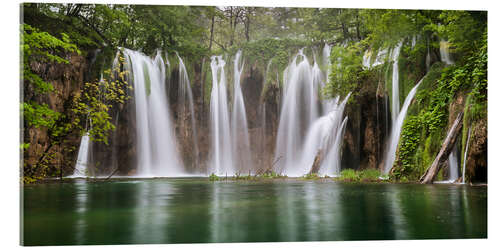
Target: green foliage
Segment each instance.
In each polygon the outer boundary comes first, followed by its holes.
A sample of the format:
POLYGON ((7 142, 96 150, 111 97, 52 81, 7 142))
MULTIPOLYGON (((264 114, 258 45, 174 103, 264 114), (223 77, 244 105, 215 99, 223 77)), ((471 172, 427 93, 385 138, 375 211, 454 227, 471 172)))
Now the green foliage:
POLYGON ((280 174, 279 174, 274 171, 267 171, 259 175, 256 176, 259 178, 271 179, 280 178, 285 178, 288 176, 280 174))
POLYGON ((213 173, 209 176, 209 180, 212 181, 219 181, 222 179, 213 173))
POLYGON ((108 143, 108 133, 116 128, 111 121, 110 111, 114 106, 125 103, 130 97, 127 91, 132 89, 132 86, 127 83, 128 71, 121 71, 121 65, 126 63, 124 56, 119 56, 119 62, 114 69, 104 71, 103 79, 95 82, 85 83, 81 94, 74 95, 72 113, 76 117, 72 122, 71 126, 76 129, 82 134, 89 131, 90 139, 94 141, 108 143), (82 118, 90 123, 88 127, 81 122, 82 118))
POLYGON ((303 179, 308 180, 316 180, 322 178, 316 173, 309 173, 305 175, 301 178, 303 179))
POLYGON ((336 178, 336 180, 350 182, 381 182, 382 180, 380 179, 381 175, 380 171, 376 169, 366 169, 359 171, 357 171, 353 169, 345 169, 341 171, 340 176, 336 178))
POLYGON ((369 71, 364 71, 362 64, 362 48, 360 43, 355 43, 346 47, 342 46, 338 46, 332 47, 330 57, 331 62, 329 80, 326 86, 323 90, 323 95, 327 98, 331 98, 337 95, 344 97, 351 92, 353 93, 353 99, 367 76, 369 75, 369 71))
POLYGON ((345 169, 341 171, 340 176, 339 178, 338 176, 338 180, 345 181, 352 181, 354 182, 359 181, 359 176, 355 170, 353 169, 345 169))
POLYGON ((61 53, 71 52, 80 53, 74 44, 72 44, 67 35, 63 33, 61 40, 55 37, 46 32, 43 32, 27 24, 21 24, 21 48, 23 63, 23 79, 33 86, 34 91, 41 94, 53 91, 53 87, 52 84, 46 82, 38 75, 32 72, 30 64, 35 63, 53 63, 57 64, 62 63, 68 64, 67 60, 60 56, 61 53))
POLYGON ((360 171, 358 175, 359 175, 359 179, 362 181, 378 181, 381 174, 377 169, 366 169, 361 171, 360 171))
MULTIPOLYGON (((245 43, 240 46, 234 46, 228 49, 229 54, 234 55, 240 49, 241 49, 247 65, 262 65, 265 67, 270 60, 273 67, 269 73, 272 77, 274 72, 279 72, 281 78, 283 71, 289 63, 289 59, 301 48, 312 45, 311 43, 303 40, 286 38, 282 39, 267 38, 261 40, 245 43)), ((266 68, 262 68, 261 71, 265 73, 266 68)), ((283 79, 279 79, 279 82, 283 83, 283 79)), ((270 76, 269 80, 273 78, 270 76)))
POLYGON ((469 92, 466 102, 464 121, 464 132, 470 123, 486 117, 487 71, 487 45, 485 32, 481 38, 481 48, 456 65, 440 70, 439 65, 432 68, 426 78, 431 78, 422 84, 422 89, 416 96, 416 100, 422 108, 416 115, 410 116, 406 119, 401 135, 399 150, 396 166, 391 177, 397 179, 404 177, 414 180, 418 179, 432 162, 440 148, 440 143, 445 136, 449 113, 449 106, 458 92, 469 92), (437 72, 441 72, 438 80, 431 80, 437 78, 437 72))

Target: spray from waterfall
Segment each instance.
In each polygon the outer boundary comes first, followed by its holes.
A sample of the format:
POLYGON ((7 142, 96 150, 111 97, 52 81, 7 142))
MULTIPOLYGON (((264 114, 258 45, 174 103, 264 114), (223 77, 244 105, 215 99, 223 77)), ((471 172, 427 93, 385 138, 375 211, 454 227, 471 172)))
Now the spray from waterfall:
POLYGON ((126 67, 127 71, 132 72, 132 79, 134 90, 134 96, 136 119, 137 145, 137 176, 146 177, 169 176, 175 176, 184 175, 183 165, 177 151, 177 145, 174 133, 170 111, 165 88, 166 77, 165 72, 165 64, 159 52, 156 56, 154 60, 147 56, 139 52, 127 49, 123 49, 127 62, 126 67))

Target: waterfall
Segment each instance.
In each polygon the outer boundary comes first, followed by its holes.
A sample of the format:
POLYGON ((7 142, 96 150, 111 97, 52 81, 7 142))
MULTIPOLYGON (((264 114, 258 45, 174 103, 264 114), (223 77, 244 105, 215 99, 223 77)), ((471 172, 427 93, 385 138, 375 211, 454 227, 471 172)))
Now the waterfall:
POLYGON ((69 176, 72 177, 86 177, 87 175, 88 158, 89 148, 89 134, 87 131, 81 138, 76 164, 73 175, 69 176))
POLYGON ((340 172, 340 150, 342 143, 344 129, 347 121, 347 116, 342 120, 344 108, 350 95, 350 93, 340 104, 338 96, 333 102, 327 114, 321 117, 314 122, 308 132, 303 148, 301 156, 300 165, 303 168, 298 175, 302 175, 307 173, 310 171, 316 157, 320 152, 321 156, 319 174, 333 176, 340 172))
POLYGON ((241 76, 244 65, 242 63, 240 68, 241 54, 241 50, 237 52, 237 53, 234 59, 234 73, 233 96, 233 105, 231 121, 231 132, 233 155, 236 166, 239 166, 238 170, 246 172, 252 167, 251 158, 250 145, 248 131, 246 113, 245 106, 240 84, 241 76))
POLYGON ((344 109, 350 94, 340 103, 338 96, 332 100, 321 100, 320 89, 326 85, 329 69, 329 61, 330 47, 326 44, 323 50, 323 66, 326 66, 326 75, 320 68, 316 61, 311 65, 301 49, 284 71, 285 87, 282 99, 282 111, 280 115, 274 160, 277 172, 292 176, 301 176, 311 171, 316 156, 320 154, 320 159, 318 173, 322 175, 337 175, 340 169, 340 155, 344 130, 347 122, 347 117, 343 118, 344 109))
POLYGON ((371 66, 371 56, 372 54, 370 50, 366 50, 363 56, 363 61, 362 63, 363 67, 368 68, 372 67, 371 66))
POLYGON ((430 69, 431 58, 430 57, 430 53, 429 48, 426 55, 426 71, 428 72, 430 69))
POLYGON ((469 144, 470 134, 470 127, 468 130, 468 135, 467 139, 466 146, 463 159, 462 177, 462 184, 465 184, 465 172, 467 160, 467 156, 469 144))
MULTIPOLYGON (((318 116, 318 94, 317 87, 314 80, 319 76, 313 76, 313 70, 309 62, 301 49, 287 68, 285 69, 284 76, 285 81, 277 137, 275 155, 275 159, 277 172, 282 172, 288 175, 299 175, 303 174, 303 167, 299 165, 301 147, 304 141, 305 133, 318 116), (301 62, 297 63, 298 57, 302 58, 301 62)), ((315 74, 322 72, 318 70, 314 70, 315 74)))
POLYGON ((449 176, 448 181, 452 183, 456 181, 457 180, 459 176, 458 175, 459 170, 457 152, 457 145, 456 143, 450 155, 448 160, 449 176))
POLYGON ((186 105, 189 109, 189 113, 190 113, 192 137, 194 153, 194 163, 195 167, 199 165, 199 156, 198 141, 194 110, 193 99, 189 78, 185 66, 181 57, 177 54, 179 61, 179 90, 178 94, 179 94, 178 104, 181 108, 179 115, 183 125, 185 120, 184 116, 187 112, 186 111, 186 105), (188 103, 187 105, 185 101, 187 96, 188 103))
POLYGON ((222 58, 222 56, 212 56, 211 61, 212 79, 212 87, 210 105, 210 126, 212 147, 211 158, 211 173, 215 173, 217 175, 234 175, 236 172, 233 165, 232 151, 230 133, 229 114, 228 109, 226 83, 226 79, 224 71, 225 62, 222 58))
POLYGON ((129 72, 132 72, 132 79, 134 90, 134 96, 136 119, 137 143, 137 176, 145 177, 168 176, 176 176, 183 175, 183 166, 177 151, 177 145, 174 133, 169 106, 166 94, 165 83, 166 78, 165 71, 165 64, 159 52, 154 60, 139 52, 127 49, 123 49, 127 62, 126 67, 129 72))
POLYGON ((418 86, 420 85, 424 78, 421 79, 413 88, 408 94, 405 100, 402 108, 397 117, 394 121, 392 126, 390 138, 388 146, 386 153, 384 171, 385 174, 388 174, 393 165, 396 156, 396 152, 402 128, 407 111, 410 104, 417 91, 418 86))
POLYGON ((394 125, 400 111, 399 89, 399 71, 398 62, 400 51, 402 46, 402 42, 399 42, 392 52, 393 67, 392 70, 392 111, 391 109, 392 121, 394 125))
POLYGON ((447 63, 445 64, 450 65, 454 63, 451 58, 449 51, 449 49, 450 43, 446 41, 442 40, 440 42, 440 53, 441 61, 447 63))

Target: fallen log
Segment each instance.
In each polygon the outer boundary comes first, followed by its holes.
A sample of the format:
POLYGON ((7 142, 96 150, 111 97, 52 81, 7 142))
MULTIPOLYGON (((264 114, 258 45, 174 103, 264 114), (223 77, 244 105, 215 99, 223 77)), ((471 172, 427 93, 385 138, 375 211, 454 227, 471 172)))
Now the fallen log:
POLYGON ((463 112, 460 112, 454 122, 452 126, 449 130, 444 142, 438 154, 430 167, 426 171, 420 179, 421 184, 429 184, 433 182, 439 171, 443 165, 447 160, 456 142, 459 133, 461 129, 463 124, 462 120, 463 116, 463 112))
POLYGON ((319 172, 320 164, 322 160, 323 156, 323 150, 319 150, 316 156, 315 157, 313 164, 309 173, 310 174, 317 174, 319 172))

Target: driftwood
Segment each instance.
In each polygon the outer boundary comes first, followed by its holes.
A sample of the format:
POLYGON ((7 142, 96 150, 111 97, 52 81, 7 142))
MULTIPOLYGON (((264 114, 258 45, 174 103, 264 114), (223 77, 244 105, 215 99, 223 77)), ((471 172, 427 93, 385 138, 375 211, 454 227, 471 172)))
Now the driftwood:
POLYGON ((117 168, 104 180, 109 180, 117 171, 118 173, 119 168, 117 168))
POLYGON ((421 184, 429 184, 433 182, 439 171, 443 165, 447 160, 456 142, 459 133, 461 129, 463 124, 462 120, 463 116, 463 112, 460 112, 454 122, 452 126, 449 130, 445 140, 438 154, 430 167, 426 171, 420 179, 421 184))
POLYGON ((323 150, 319 150, 316 156, 315 157, 311 170, 309 173, 310 174, 318 173, 319 172, 320 164, 322 160, 323 156, 323 150))

